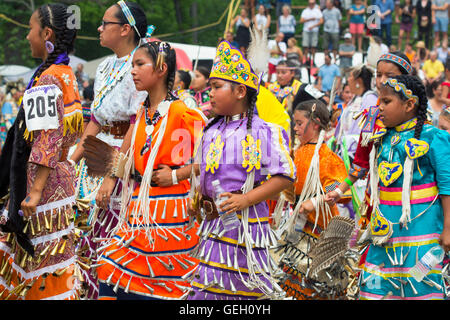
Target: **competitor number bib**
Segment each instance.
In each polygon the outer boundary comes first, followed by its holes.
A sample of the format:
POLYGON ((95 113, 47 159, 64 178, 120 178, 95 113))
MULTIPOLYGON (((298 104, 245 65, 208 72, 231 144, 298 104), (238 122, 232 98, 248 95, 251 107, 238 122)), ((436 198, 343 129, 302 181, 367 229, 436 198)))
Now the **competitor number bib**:
POLYGON ((59 122, 57 110, 57 99, 63 92, 55 85, 48 85, 38 86, 25 91, 23 98, 23 105, 25 113, 26 126, 29 132, 39 130, 57 129, 59 125, 59 122))

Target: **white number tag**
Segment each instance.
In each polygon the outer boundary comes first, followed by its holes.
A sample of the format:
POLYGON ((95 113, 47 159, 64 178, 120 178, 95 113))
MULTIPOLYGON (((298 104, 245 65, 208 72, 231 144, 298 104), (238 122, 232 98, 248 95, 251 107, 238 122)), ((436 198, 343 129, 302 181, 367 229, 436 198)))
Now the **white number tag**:
POLYGON ((38 86, 25 91, 23 98, 23 108, 24 106, 26 124, 28 131, 58 129, 59 123, 57 109, 57 99, 63 92, 55 85, 45 85, 43 86, 38 86))

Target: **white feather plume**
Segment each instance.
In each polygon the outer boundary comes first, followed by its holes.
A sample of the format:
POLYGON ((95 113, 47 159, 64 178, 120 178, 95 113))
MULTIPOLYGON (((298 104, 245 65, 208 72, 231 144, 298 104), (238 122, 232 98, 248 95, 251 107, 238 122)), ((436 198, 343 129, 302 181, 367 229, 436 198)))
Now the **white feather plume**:
POLYGON ((247 53, 247 57, 255 73, 259 75, 263 72, 268 72, 268 61, 270 57, 270 54, 268 46, 267 34, 267 30, 259 30, 253 27, 250 30, 251 39, 247 53))

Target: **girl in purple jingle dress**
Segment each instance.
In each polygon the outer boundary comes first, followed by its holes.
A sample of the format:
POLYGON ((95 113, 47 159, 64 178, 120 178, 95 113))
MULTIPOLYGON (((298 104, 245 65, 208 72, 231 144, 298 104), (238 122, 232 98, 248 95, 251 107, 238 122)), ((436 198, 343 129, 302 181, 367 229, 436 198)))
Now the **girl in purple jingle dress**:
POLYGON ((204 216, 196 218, 203 220, 199 229, 200 241, 192 255, 199 260, 199 265, 192 274, 191 282, 192 290, 186 299, 194 300, 276 298, 283 295, 283 290, 275 283, 272 273, 276 266, 269 255, 268 248, 276 244, 276 238, 269 225, 269 210, 266 201, 291 185, 295 176, 295 167, 289 155, 288 136, 280 126, 268 123, 253 114, 259 82, 258 76, 253 71, 248 61, 243 58, 241 53, 224 40, 218 48, 210 79, 211 89, 210 97, 212 109, 217 116, 207 124, 195 150, 195 172, 191 180, 191 193, 196 188, 197 192, 190 204, 189 212, 193 214, 197 208, 203 209, 204 216), (236 212, 240 222, 236 228, 226 231, 222 220, 223 216, 236 212), (213 180, 218 180, 225 191, 219 195, 223 201, 217 208, 214 202, 216 196, 213 185, 213 180), (200 181, 196 184, 197 175, 200 181))

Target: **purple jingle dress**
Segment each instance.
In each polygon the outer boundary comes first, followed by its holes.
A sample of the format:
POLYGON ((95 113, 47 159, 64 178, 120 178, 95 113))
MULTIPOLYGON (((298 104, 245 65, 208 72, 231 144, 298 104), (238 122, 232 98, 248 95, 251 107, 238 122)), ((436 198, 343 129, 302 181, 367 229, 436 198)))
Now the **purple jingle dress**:
MULTIPOLYGON (((249 208, 248 219, 243 219, 243 211, 238 211, 237 215, 241 222, 239 227, 229 231, 224 231, 222 221, 219 217, 209 221, 204 219, 198 231, 200 238, 198 246, 192 255, 199 260, 199 264, 192 276, 192 290, 186 299, 193 300, 253 299, 272 296, 281 290, 273 280, 272 273, 276 265, 268 253, 268 248, 276 244, 277 240, 269 224, 269 211, 267 203, 263 201, 249 208)), ((218 179, 225 192, 232 192, 241 190, 247 178, 247 168, 243 168, 243 143, 247 136, 247 118, 236 119, 223 118, 209 128, 203 135, 199 150, 196 155, 196 162, 200 164, 200 185, 202 194, 215 198, 212 181, 218 179), (211 169, 210 150, 216 142, 219 134, 224 145, 220 160, 216 161, 219 165, 211 169)), ((254 187, 266 181, 269 175, 272 177, 278 175, 293 181, 295 176, 295 166, 289 155, 288 136, 282 127, 268 123, 254 115, 252 123, 252 134, 257 146, 260 142, 258 153, 261 157, 254 167, 255 172, 254 187)))

